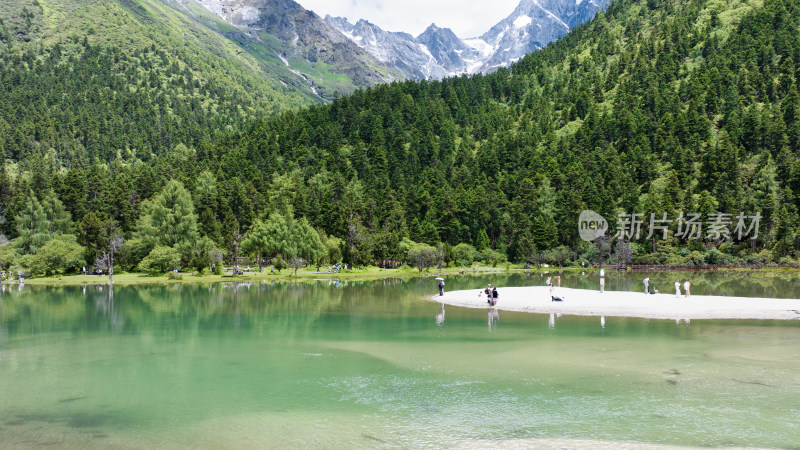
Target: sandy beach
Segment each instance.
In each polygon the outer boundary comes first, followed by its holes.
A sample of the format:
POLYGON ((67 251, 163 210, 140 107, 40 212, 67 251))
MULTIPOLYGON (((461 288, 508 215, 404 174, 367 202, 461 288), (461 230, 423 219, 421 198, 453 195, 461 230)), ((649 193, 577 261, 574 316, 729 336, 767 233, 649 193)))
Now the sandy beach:
MULTIPOLYGON (((564 288, 555 288, 556 295, 564 298, 563 302, 551 302, 549 287, 543 286, 532 286, 530 287, 498 287, 499 299, 495 308, 503 310, 547 314, 554 313, 569 315, 614 316, 659 319, 757 319, 780 320, 800 320, 800 299, 755 298, 693 295, 689 298, 661 293, 655 295, 634 292, 587 290, 564 288)), ((444 296, 435 295, 432 300, 448 305, 475 308, 490 308, 482 290, 472 290, 445 292, 444 296)))

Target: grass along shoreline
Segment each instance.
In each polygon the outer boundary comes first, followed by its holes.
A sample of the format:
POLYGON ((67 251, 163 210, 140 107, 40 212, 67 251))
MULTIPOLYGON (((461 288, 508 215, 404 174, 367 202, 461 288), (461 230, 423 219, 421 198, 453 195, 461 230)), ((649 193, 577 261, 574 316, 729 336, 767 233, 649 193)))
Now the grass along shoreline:
MULTIPOLYGON (((140 285, 187 284, 202 284, 244 282, 285 281, 310 281, 318 279, 359 280, 373 280, 393 278, 411 278, 441 276, 477 276, 516 273, 598 272, 599 268, 566 267, 561 269, 551 267, 527 269, 520 265, 510 265, 502 267, 476 266, 471 267, 431 268, 421 272, 414 268, 383 269, 375 267, 345 270, 333 273, 317 272, 312 269, 300 269, 296 274, 287 269, 273 273, 266 267, 262 272, 252 271, 235 277, 228 273, 219 275, 213 274, 199 275, 187 272, 174 275, 166 274, 155 276, 144 273, 121 273, 113 275, 113 284, 121 286, 140 285)), ((63 275, 57 276, 25 279, 25 285, 50 286, 74 286, 108 284, 108 275, 63 275)), ((737 273, 746 272, 756 272, 760 274, 786 275, 788 273, 800 273, 800 268, 780 267, 705 269, 700 266, 693 271, 708 271, 737 273)), ((661 269, 655 272, 690 272, 694 270, 679 269, 661 269)), ((617 268, 605 267, 607 274, 617 272, 617 268)), ((3 284, 18 284, 18 280, 3 281, 3 284)), ((644 274, 649 271, 636 271, 644 274)))
MULTIPOLYGON (((296 275, 290 270, 272 273, 266 268, 261 272, 248 272, 235 277, 228 273, 219 275, 211 274, 198 275, 190 273, 178 273, 177 277, 167 274, 155 276, 143 273, 122 273, 113 275, 113 284, 122 286, 131 285, 191 283, 221 283, 244 282, 285 281, 309 281, 317 279, 368 280, 392 278, 410 278, 436 276, 475 275, 485 275, 516 272, 523 269, 485 267, 432 269, 420 272, 416 269, 383 269, 370 267, 363 269, 354 269, 332 273, 309 270, 299 270, 296 275)), ((72 286, 108 284, 108 275, 65 275, 57 276, 25 279, 25 285, 60 286, 72 286)), ((4 282, 11 284, 18 284, 17 280, 4 282)))

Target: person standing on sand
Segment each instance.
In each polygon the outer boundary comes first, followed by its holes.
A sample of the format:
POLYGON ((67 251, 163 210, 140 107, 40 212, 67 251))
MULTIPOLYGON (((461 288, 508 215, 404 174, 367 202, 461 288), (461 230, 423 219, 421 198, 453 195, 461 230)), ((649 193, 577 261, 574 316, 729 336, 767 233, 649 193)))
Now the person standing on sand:
POLYGON ((650 280, 649 277, 648 277, 643 280, 645 294, 648 294, 649 292, 649 284, 650 280))
POLYGON ((493 306, 497 304, 498 299, 499 295, 496 286, 494 286, 492 292, 492 304, 493 306))
POLYGON ((444 287, 445 285, 444 280, 440 279, 438 282, 438 285, 440 296, 443 296, 444 294, 444 287))
POLYGON ((604 269, 601 268, 599 272, 600 276, 600 293, 603 293, 604 291, 605 284, 604 273, 604 269))
POLYGON ((681 296, 680 283, 681 282, 677 281, 675 283, 676 294, 676 298, 678 298, 681 296))
POLYGON ((685 296, 686 298, 690 297, 690 281, 691 280, 687 279, 684 284, 685 296))

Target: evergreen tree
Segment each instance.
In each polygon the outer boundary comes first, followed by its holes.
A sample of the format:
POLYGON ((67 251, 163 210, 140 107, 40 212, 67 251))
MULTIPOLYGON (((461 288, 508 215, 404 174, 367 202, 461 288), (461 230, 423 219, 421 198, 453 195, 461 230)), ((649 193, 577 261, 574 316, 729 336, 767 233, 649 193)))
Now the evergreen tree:
POLYGON ((47 213, 45 209, 34 195, 30 193, 23 209, 15 219, 18 234, 17 243, 21 252, 34 254, 52 238, 51 229, 51 223, 47 217, 47 213))
POLYGON ((157 245, 175 248, 181 258, 182 263, 186 264, 191 260, 193 247, 199 236, 193 202, 189 193, 179 181, 171 180, 164 187, 158 195, 142 204, 143 209, 138 226, 138 237, 152 247, 157 245))
POLYGON ((78 242, 86 248, 86 260, 92 264, 102 253, 106 243, 106 239, 104 222, 93 212, 89 212, 82 219, 78 227, 78 242))

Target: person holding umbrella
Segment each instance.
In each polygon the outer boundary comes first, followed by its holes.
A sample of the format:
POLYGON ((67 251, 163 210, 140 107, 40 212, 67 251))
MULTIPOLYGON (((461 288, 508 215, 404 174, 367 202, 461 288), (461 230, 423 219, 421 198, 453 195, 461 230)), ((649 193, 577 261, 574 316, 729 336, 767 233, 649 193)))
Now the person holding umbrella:
POLYGON ((440 296, 443 296, 444 294, 444 288, 445 282, 444 284, 444 279, 440 277, 437 277, 436 279, 438 283, 438 285, 440 296))

